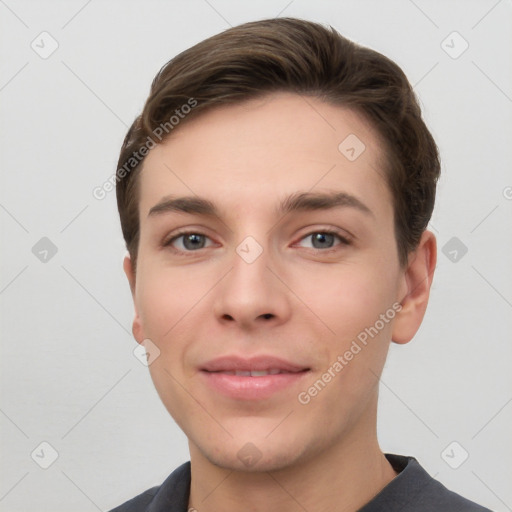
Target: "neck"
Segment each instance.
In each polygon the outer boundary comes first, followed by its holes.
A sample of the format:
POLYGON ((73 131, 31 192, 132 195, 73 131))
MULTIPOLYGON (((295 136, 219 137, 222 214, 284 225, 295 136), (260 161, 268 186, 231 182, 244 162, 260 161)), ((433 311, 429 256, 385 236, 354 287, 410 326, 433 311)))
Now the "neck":
POLYGON ((299 511, 318 512, 334 510, 342 512, 352 512, 359 509, 383 489, 397 475, 378 446, 375 423, 368 429, 362 433, 360 425, 324 451, 306 459, 295 460, 294 464, 273 471, 251 472, 222 468, 211 463, 199 450, 196 446, 190 443, 191 465, 191 483, 189 509, 193 507, 201 512, 212 512, 221 510, 225 512, 238 512, 243 509, 255 512, 274 510, 285 512, 299 511))

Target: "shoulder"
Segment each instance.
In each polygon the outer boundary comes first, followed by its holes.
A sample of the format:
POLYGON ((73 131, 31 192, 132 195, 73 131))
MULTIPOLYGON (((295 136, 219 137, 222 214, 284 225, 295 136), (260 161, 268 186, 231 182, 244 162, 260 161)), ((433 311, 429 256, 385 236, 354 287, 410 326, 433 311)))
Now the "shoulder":
POLYGON ((471 501, 448 489, 442 484, 430 476, 414 457, 389 454, 385 455, 396 471, 400 472, 373 500, 362 508, 360 512, 396 511, 405 512, 430 512, 434 510, 438 512, 491 512, 490 510, 471 501))
POLYGON ((160 486, 156 486, 149 489, 111 510, 108 512, 161 512, 170 510, 177 511, 187 511, 190 486, 190 460, 174 470, 160 486))
POLYGON ((161 486, 156 486, 152 488, 147 490, 142 493, 109 511, 110 512, 141 512, 146 511, 147 507, 151 502, 159 490, 161 486))

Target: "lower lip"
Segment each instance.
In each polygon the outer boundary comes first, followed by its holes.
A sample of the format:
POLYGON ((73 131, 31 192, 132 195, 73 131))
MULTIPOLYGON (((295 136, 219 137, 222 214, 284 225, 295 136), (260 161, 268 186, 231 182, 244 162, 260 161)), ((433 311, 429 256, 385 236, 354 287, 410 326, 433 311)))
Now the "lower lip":
POLYGON ((223 394, 233 399, 248 400, 262 400, 270 397, 276 393, 299 383, 310 371, 305 371, 293 373, 286 373, 253 377, 232 375, 216 372, 201 371, 201 373, 207 380, 209 386, 223 394))

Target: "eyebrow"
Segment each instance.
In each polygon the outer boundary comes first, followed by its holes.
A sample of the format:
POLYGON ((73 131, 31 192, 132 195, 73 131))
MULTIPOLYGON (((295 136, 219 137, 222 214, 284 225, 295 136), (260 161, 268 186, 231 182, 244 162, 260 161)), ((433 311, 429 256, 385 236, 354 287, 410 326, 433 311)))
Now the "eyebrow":
MULTIPOLYGON (((373 212, 360 199, 346 192, 331 192, 327 193, 321 192, 297 192, 285 198, 281 202, 276 210, 276 215, 285 215, 292 212, 305 211, 314 211, 327 210, 335 208, 353 208, 365 214, 374 216, 373 212)), ((182 197, 164 196, 160 202, 155 205, 149 210, 148 217, 154 216, 171 212, 176 212, 200 215, 210 217, 219 217, 219 211, 213 202, 207 199, 197 196, 186 196, 182 197)))

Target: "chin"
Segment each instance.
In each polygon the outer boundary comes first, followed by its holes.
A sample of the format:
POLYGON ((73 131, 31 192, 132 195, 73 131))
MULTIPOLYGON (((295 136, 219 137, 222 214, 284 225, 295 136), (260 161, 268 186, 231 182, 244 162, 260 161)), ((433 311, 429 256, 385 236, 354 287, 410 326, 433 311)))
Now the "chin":
POLYGON ((297 463, 299 458, 297 453, 280 450, 276 452, 272 452, 269 450, 259 450, 254 443, 246 443, 238 452, 222 453, 202 453, 212 464, 227 470, 250 473, 260 473, 264 472, 284 470, 297 463))
POLYGON ((306 455, 306 443, 302 442, 295 436, 291 437, 284 430, 280 435, 276 432, 269 434, 270 430, 266 429, 264 434, 256 435, 236 435, 232 438, 219 440, 209 440, 204 443, 196 444, 197 449, 201 452, 202 456, 214 465, 227 470, 242 472, 256 472, 279 471, 290 467, 300 462, 306 455))

